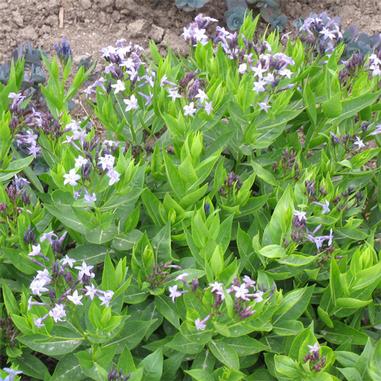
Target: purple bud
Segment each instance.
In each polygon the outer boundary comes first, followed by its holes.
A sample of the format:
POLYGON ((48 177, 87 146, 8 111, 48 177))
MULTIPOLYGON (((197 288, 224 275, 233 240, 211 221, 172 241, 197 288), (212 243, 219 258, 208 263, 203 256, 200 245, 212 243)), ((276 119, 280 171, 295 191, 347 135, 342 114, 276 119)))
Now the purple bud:
POLYGON ((13 201, 15 201, 17 196, 17 191, 16 187, 12 184, 9 184, 6 190, 7 193, 9 198, 13 201))
POLYGON ((243 319, 247 318, 251 316, 252 316, 255 311, 254 311, 249 307, 246 308, 239 312, 240 317, 243 319))
POLYGON ((29 228, 28 228, 24 234, 24 242, 27 244, 35 243, 36 241, 36 237, 34 232, 33 229, 29 228))
POLYGON ((0 203, 0 213, 5 212, 7 208, 7 204, 5 203, 0 203))
POLYGON ((26 194, 28 193, 24 191, 23 193, 22 191, 21 199, 24 205, 29 205, 30 203, 30 198, 28 194, 26 194))
POLYGON ((197 278, 196 278, 192 280, 191 287, 192 291, 195 292, 199 286, 199 282, 197 278))
POLYGON ((73 281, 73 277, 71 273, 70 272, 66 272, 64 275, 64 278, 67 283, 71 284, 73 281))

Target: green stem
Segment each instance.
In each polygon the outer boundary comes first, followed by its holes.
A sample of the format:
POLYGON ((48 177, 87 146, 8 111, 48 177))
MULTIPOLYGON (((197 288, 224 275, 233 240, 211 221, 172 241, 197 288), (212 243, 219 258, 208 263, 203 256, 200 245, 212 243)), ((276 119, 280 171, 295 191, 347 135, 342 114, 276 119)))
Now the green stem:
POLYGON ((115 97, 116 99, 121 112, 124 118, 124 119, 130 130, 132 138, 134 144, 137 144, 137 141, 135 132, 133 128, 133 123, 132 114, 130 114, 130 121, 127 120, 125 113, 121 105, 118 97, 116 95, 115 97))

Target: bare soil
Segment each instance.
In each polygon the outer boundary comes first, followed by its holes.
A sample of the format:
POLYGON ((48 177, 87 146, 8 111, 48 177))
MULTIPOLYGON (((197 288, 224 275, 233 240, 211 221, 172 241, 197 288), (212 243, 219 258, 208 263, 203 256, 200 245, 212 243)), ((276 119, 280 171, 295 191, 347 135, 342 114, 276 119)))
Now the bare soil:
MULTIPOLYGON (((173 0, 0 0, 0 63, 8 58, 15 47, 21 42, 32 41, 35 47, 41 47, 48 52, 63 36, 69 40, 75 57, 79 60, 88 55, 97 58, 102 47, 114 44, 117 39, 124 38, 146 46, 150 38, 162 47, 170 47, 181 53, 187 52, 187 48, 181 36, 182 28, 193 20, 197 12, 188 13, 177 10, 173 0)), ((289 29, 292 29, 292 22, 301 17, 307 16, 312 12, 326 11, 330 14, 341 17, 344 26, 352 24, 357 25, 360 30, 370 33, 381 33, 381 0, 281 0, 284 12, 289 18, 289 29)), ((222 25, 225 7, 224 0, 211 0, 200 12, 219 19, 222 25)))

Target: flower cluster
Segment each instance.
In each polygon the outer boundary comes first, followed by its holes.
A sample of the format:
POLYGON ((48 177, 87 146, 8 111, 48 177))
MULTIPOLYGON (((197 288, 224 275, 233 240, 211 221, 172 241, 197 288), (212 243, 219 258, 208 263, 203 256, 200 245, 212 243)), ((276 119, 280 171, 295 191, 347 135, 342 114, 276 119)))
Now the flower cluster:
POLYGON ((110 73, 116 79, 124 78, 126 74, 128 78, 134 84, 139 78, 138 72, 139 68, 144 64, 141 58, 143 48, 139 45, 130 43, 126 45, 126 40, 122 40, 117 40, 116 47, 110 46, 102 49, 102 57, 110 64, 105 69, 106 74, 110 73))
POLYGON ((371 54, 369 58, 369 69, 371 70, 372 76, 380 76, 381 74, 381 61, 380 57, 381 53, 377 54, 373 53, 375 54, 371 54))
MULTIPOLYGON (((211 283, 203 290, 204 292, 208 291, 213 295, 214 301, 213 305, 211 307, 211 313, 205 317, 196 319, 194 323, 196 330, 204 330, 208 320, 217 315, 217 312, 222 305, 228 293, 233 296, 234 304, 234 309, 238 316, 242 319, 248 318, 255 313, 254 307, 256 303, 261 303, 264 299, 264 292, 258 288, 255 281, 246 275, 242 277, 242 282, 239 278, 235 278, 229 287, 225 287, 224 284, 217 281, 211 283)), ((181 286, 176 284, 168 288, 169 296, 173 302, 187 292, 195 292, 199 287, 199 283, 197 279, 193 279, 192 282, 188 282, 189 273, 183 273, 175 278, 176 281, 181 282, 181 286)))
POLYGON ((16 202, 19 198, 25 206, 26 205, 30 204, 30 198, 28 194, 27 187, 29 185, 29 181, 24 178, 17 175, 13 178, 13 179, 8 185, 6 189, 6 192, 9 198, 12 202, 16 203, 16 202))
POLYGON ((308 345, 309 349, 309 353, 304 357, 304 362, 309 362, 312 369, 314 371, 318 372, 322 370, 326 364, 326 357, 321 355, 320 352, 320 346, 318 342, 317 342, 313 345, 308 345))
MULTIPOLYGON (((29 287, 33 296, 30 297, 28 303, 28 311, 34 306, 44 306, 50 310, 44 316, 33 319, 36 327, 40 327, 44 326, 44 320, 50 317, 56 322, 64 321, 67 314, 66 305, 69 302, 77 306, 83 304, 82 300, 85 296, 92 300, 96 297, 100 300, 101 305, 108 307, 114 294, 111 290, 105 291, 98 289, 92 282, 95 276, 92 265, 88 265, 85 261, 80 262, 66 255, 59 260, 55 260, 49 269, 42 263, 36 260, 32 260, 43 268, 43 270, 38 270, 29 287), (60 292, 60 296, 56 295, 60 292)), ((49 241, 53 249, 58 243, 62 242, 62 237, 66 237, 66 233, 60 238, 53 232, 43 234, 40 238, 40 242, 49 241)), ((42 249, 40 244, 36 245, 32 245, 32 250, 28 255, 33 259, 37 257, 41 258, 45 263, 49 262, 49 258, 43 254, 42 249)))
POLYGON ((305 19, 303 23, 299 27, 299 34, 302 41, 310 45, 313 45, 317 49, 319 53, 327 53, 332 52, 336 45, 342 41, 343 36, 338 19, 329 17, 326 13, 322 13, 319 15, 313 14, 309 17, 305 19))
POLYGON ((0 377, 0 381, 15 381, 17 376, 23 373, 22 371, 16 370, 9 368, 6 367, 2 369, 4 370, 3 371, 8 374, 7 375, 5 378, 0 377))
POLYGON ((187 27, 184 27, 182 36, 184 37, 185 41, 190 42, 195 47, 199 42, 203 45, 208 44, 209 38, 206 33, 206 29, 213 23, 219 20, 199 14, 195 19, 196 20, 187 27))
POLYGON ((38 135, 34 133, 32 129, 27 129, 17 134, 16 135, 16 146, 22 151, 28 154, 28 155, 32 155, 35 159, 37 157, 41 150, 37 143, 38 135))
MULTIPOLYGON (((319 225, 311 232, 306 226, 307 220, 307 214, 305 211, 301 211, 295 210, 293 216, 292 231, 291 236, 294 241, 298 243, 302 243, 306 239, 311 242, 315 244, 318 252, 323 246, 326 242, 328 247, 332 247, 333 241, 333 231, 331 228, 328 235, 315 236, 316 232, 323 226, 319 225)), ((313 202, 322 208, 322 214, 326 214, 330 212, 329 203, 327 200, 324 202, 313 202)))

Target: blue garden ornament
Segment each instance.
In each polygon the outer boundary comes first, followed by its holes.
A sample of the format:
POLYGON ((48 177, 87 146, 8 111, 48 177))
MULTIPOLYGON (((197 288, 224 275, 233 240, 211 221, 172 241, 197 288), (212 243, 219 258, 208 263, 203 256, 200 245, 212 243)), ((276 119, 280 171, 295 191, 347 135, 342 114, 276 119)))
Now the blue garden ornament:
POLYGON ((180 9, 187 11, 192 11, 199 8, 203 7, 208 1, 209 0, 176 0, 176 6, 180 9))
POLYGON ((246 12, 248 8, 247 5, 246 0, 225 0, 227 10, 225 13, 225 19, 228 29, 233 30, 238 30, 241 26, 243 22, 246 12))
MULTIPOLYGON (((287 18, 281 11, 279 0, 225 0, 225 4, 227 9, 225 13, 225 19, 228 29, 233 30, 238 30, 242 24, 249 4, 251 4, 258 8, 263 19, 276 29, 281 30, 283 29, 287 22, 287 18)), ((192 11, 202 7, 210 0, 176 0, 176 6, 180 9, 187 11, 192 11)))

